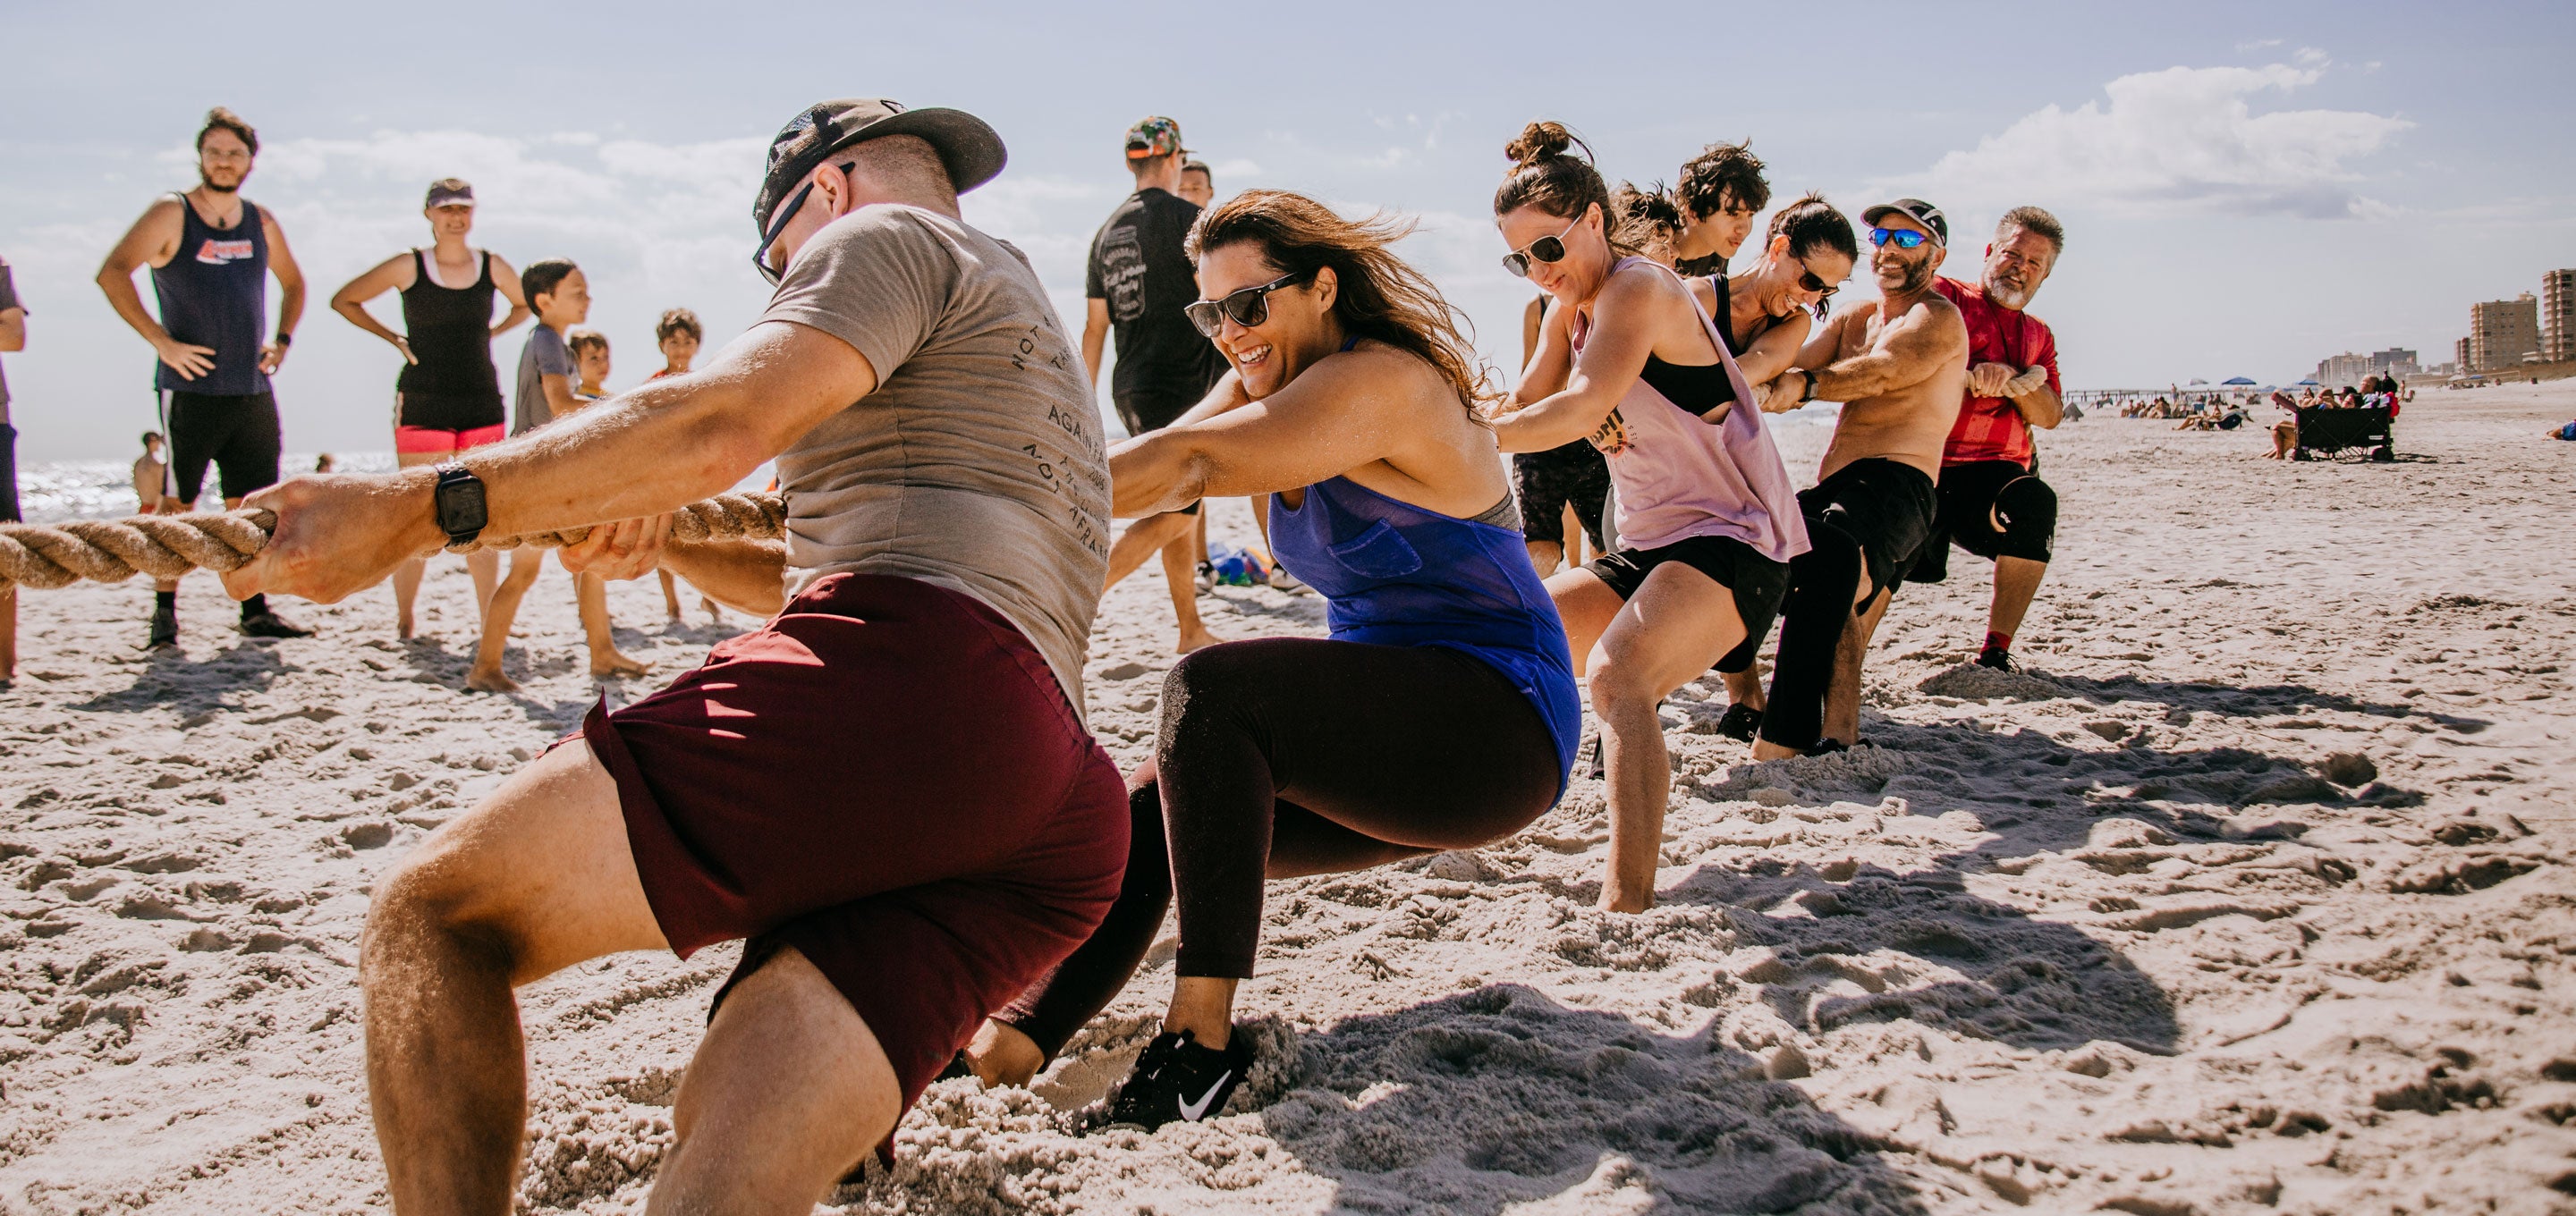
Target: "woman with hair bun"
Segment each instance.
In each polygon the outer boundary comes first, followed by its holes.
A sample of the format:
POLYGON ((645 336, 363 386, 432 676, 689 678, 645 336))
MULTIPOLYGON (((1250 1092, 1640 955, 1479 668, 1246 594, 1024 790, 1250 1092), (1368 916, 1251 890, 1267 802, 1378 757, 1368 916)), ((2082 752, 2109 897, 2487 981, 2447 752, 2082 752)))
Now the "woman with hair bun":
POLYGON ((1769 624, 1787 588, 1787 561, 1808 546, 1787 473, 1723 336, 1679 276, 1615 240, 1610 192, 1588 158, 1569 154, 1579 143, 1561 124, 1537 121, 1506 147, 1513 164, 1493 201, 1508 268, 1555 297, 1534 358, 1492 425, 1506 451, 1542 450, 1585 436, 1606 454, 1617 494, 1621 550, 1547 581, 1602 726, 1611 822, 1611 861, 1599 902, 1612 911, 1639 911, 1651 906, 1671 769, 1655 708, 1660 700, 1769 624))
POLYGON ((1516 509, 1480 406, 1488 395, 1453 308, 1390 248, 1410 228, 1381 219, 1351 221, 1296 193, 1251 190, 1201 215, 1188 241, 1202 298, 1186 311, 1231 365, 1208 398, 1168 428, 1126 441, 1110 453, 1116 515, 1133 518, 1181 508, 1204 497, 1271 494, 1270 533, 1279 561, 1328 600, 1329 639, 1273 638, 1220 643, 1186 656, 1166 676, 1156 756, 1131 777, 1131 853, 1120 897, 1094 935, 1049 977, 981 1030, 962 1061, 990 1083, 1024 1083, 1132 977, 1175 900, 1179 927, 1175 989, 1162 1027, 1115 1098, 1110 1121, 1149 1128, 1218 1114, 1251 1061, 1230 1020, 1235 985, 1253 974, 1265 879, 1354 870, 1439 850, 1479 847, 1518 831, 1556 804, 1571 766, 1582 714, 1563 629, 1522 545, 1516 509))

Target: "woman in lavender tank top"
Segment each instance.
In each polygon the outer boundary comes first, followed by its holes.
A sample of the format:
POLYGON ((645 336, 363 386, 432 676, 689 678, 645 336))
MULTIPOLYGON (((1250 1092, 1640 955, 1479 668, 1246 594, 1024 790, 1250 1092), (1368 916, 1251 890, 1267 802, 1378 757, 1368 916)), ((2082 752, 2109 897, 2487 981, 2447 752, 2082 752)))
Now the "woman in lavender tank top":
POLYGON ((1656 708, 1659 701, 1770 623, 1788 586, 1787 560, 1809 547, 1790 481, 1756 407, 1754 393, 1708 318, 1673 271, 1626 250, 1605 221, 1612 214, 1607 187, 1588 159, 1568 154, 1577 141, 1560 125, 1534 122, 1506 150, 1515 163, 1494 199, 1498 226, 1511 251, 1504 264, 1557 298, 1534 359, 1493 425, 1505 451, 1543 450, 1587 435, 1607 456, 1618 500, 1622 550, 1546 580, 1601 726, 1612 827, 1610 866, 1600 901, 1609 910, 1640 911, 1651 906, 1671 774, 1656 708))

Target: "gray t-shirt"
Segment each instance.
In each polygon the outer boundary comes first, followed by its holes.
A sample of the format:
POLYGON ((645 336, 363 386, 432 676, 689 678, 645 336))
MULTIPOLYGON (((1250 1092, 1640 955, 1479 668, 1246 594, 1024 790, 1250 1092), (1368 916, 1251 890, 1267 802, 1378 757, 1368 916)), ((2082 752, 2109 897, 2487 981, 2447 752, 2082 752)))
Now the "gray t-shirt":
POLYGON ((514 437, 542 425, 554 417, 543 388, 542 377, 546 375, 578 376, 578 366, 561 337, 554 329, 540 323, 533 328, 524 346, 517 373, 515 407, 511 432, 514 437))
MULTIPOLYGON (((0 312, 23 307, 15 292, 13 277, 5 257, 0 257, 0 312)), ((8 409, 10 398, 4 374, 0 376, 0 426, 10 425, 10 417, 8 409)))
POLYGON ((914 207, 878 203, 837 220, 800 248, 762 319, 805 325, 840 338, 866 357, 881 381, 876 391, 810 430, 776 461, 787 506, 790 595, 826 573, 850 571, 914 578, 973 596, 1015 623, 1050 664, 1079 715, 1084 705, 1081 677, 1110 549, 1110 484, 1099 418, 1081 363, 1034 271, 1017 249, 955 219, 914 207))

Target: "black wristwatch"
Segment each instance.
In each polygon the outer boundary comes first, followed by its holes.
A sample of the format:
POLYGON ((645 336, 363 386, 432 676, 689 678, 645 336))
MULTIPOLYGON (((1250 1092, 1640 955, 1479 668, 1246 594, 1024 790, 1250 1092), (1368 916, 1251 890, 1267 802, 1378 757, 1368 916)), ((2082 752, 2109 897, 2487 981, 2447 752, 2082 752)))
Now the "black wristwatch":
POLYGON ((438 526, 447 535, 450 548, 471 544, 488 523, 484 483, 458 461, 451 460, 436 466, 437 479, 434 494, 435 515, 438 526))
POLYGON ((1802 389, 1798 404, 1804 405, 1812 402, 1815 398, 1817 386, 1815 372, 1805 369, 1799 369, 1802 379, 1802 389))
POLYGON ((281 348, 291 347, 292 334, 288 332, 279 332, 273 336, 274 343, 281 348))

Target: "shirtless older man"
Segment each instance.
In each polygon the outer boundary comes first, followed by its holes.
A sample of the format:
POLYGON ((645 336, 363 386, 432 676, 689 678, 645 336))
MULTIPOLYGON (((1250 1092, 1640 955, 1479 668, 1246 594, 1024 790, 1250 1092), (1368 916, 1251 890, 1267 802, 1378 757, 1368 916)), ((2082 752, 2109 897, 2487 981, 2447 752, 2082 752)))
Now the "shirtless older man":
POLYGON ((651 698, 591 712, 583 728, 428 839, 376 886, 361 949, 369 1088, 393 1206, 400 1213, 508 1213, 525 1128, 526 1066, 513 988, 598 955, 749 939, 676 1097, 677 1142, 659 1168, 649 1212, 806 1212, 863 1157, 982 1021, 1087 939, 1119 891, 1129 824, 1122 781, 1079 720, 1084 654, 1106 567, 1109 485, 1099 421, 1074 347, 1025 257, 960 220, 956 195, 998 175, 1006 154, 992 128, 962 112, 847 99, 810 106, 775 137, 754 211, 760 273, 778 286, 764 316, 701 371, 663 378, 509 441, 394 475, 299 478, 250 498, 279 516, 274 540, 226 584, 337 600, 444 542, 608 521, 564 563, 619 578, 644 573, 669 535, 668 510, 726 488, 776 455, 790 539, 671 546, 675 572, 719 599, 772 617, 651 698))
POLYGON ((1932 534, 1938 508, 1937 485, 1944 443, 1957 417, 1966 378, 1967 332, 1958 309, 1936 290, 1937 271, 1946 252, 1947 218, 1931 203, 1909 198, 1867 209, 1872 270, 1883 298, 1844 310, 1806 344, 1795 367, 1776 380, 1772 409, 1818 399, 1844 402, 1834 437, 1821 463, 1819 484, 1799 495, 1813 549, 1793 561, 1774 676, 1753 756, 1761 760, 1842 749, 1856 740, 1859 663, 1887 600, 1879 594, 1903 578, 1932 534))

